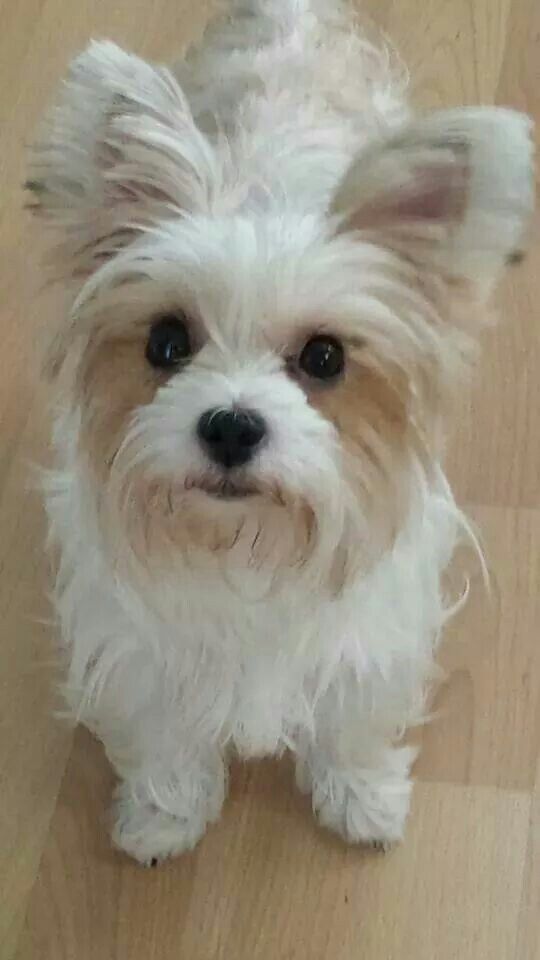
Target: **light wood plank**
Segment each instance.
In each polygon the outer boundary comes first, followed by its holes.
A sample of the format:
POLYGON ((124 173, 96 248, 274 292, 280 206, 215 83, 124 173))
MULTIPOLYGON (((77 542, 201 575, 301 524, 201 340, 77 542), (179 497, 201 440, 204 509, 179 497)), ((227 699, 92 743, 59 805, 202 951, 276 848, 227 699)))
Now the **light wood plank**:
MULTIPOLYGON (((525 864, 523 890, 518 925, 516 960, 537 960, 540 956, 540 760, 539 760, 535 787, 530 812, 530 821, 525 864)), ((537 718, 537 727, 540 727, 540 714, 537 718)))
MULTIPOLYGON (((0 622, 2 626, 2 679, 0 687, 0 749, 2 757, 0 819, 0 889, 0 957, 9 957, 15 947, 27 897, 34 880, 71 741, 71 733, 53 720, 55 674, 51 668, 52 652, 49 629, 38 621, 51 613, 43 599, 46 584, 43 574, 42 547, 43 524, 36 495, 24 491, 29 476, 26 462, 17 460, 1 488, 2 537, 0 541, 0 622)), ((19 455, 30 455, 29 444, 20 444, 19 455)))
POLYGON ((407 844, 386 857, 349 848, 314 826, 307 802, 293 791, 291 765, 267 763, 236 769, 232 793, 222 819, 193 854, 154 871, 144 871, 110 852, 100 824, 111 778, 95 747, 81 734, 67 774, 38 881, 32 897, 25 931, 16 960, 117 960, 174 960, 181 956, 195 960, 242 958, 258 960, 293 957, 297 960, 352 960, 356 957, 475 960, 494 957, 513 960, 528 833, 530 796, 488 788, 431 784, 418 786, 407 844))
MULTIPOLYGON (((500 303, 501 325, 486 341, 471 394, 462 411, 462 425, 455 442, 452 469, 460 496, 466 500, 481 503, 532 507, 540 504, 540 431, 536 428, 537 414, 540 407, 540 324, 537 319, 540 295, 540 223, 537 215, 532 231, 532 249, 527 263, 521 268, 510 271, 500 303)), ((540 4, 535 0, 515 0, 507 25, 508 37, 495 102, 527 111, 536 121, 535 138, 537 149, 540 144, 540 4)), ((537 163, 537 185, 539 181, 539 168, 537 163)))
MULTIPOLYGON (((428 0, 420 6, 416 0, 393 0, 384 15, 384 27, 392 40, 396 44, 410 71, 412 92, 417 103, 430 108, 461 105, 474 102, 492 103, 494 99, 506 44, 507 24, 513 0, 428 0)), ((378 5, 375 1, 371 6, 374 19, 379 20, 378 5)))
POLYGON ((540 622, 540 512, 484 507, 470 511, 481 536, 491 579, 490 590, 486 592, 476 557, 467 553, 456 566, 461 573, 452 578, 457 596, 462 589, 464 574, 470 572, 470 596, 467 605, 451 624, 446 633, 440 659, 446 675, 433 706, 436 719, 422 732, 423 747, 416 773, 421 779, 531 789, 534 785, 540 748, 540 646, 538 642, 538 626, 540 622))

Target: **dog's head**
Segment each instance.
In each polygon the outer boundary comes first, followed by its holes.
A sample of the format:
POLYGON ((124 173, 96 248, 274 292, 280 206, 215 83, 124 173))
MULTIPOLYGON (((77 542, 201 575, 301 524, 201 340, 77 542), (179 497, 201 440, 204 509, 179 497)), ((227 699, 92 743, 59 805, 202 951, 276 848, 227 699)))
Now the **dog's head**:
POLYGON ((531 155, 528 120, 507 110, 485 109, 445 112, 417 121, 370 144, 352 163, 325 209, 301 215, 287 193, 251 208, 225 142, 210 143, 197 128, 174 76, 108 44, 95 44, 75 62, 36 156, 31 183, 36 211, 55 228, 62 278, 75 286, 73 311, 52 342, 48 362, 78 423, 77 451, 112 550, 126 551, 154 569, 178 550, 199 556, 226 554, 242 564, 310 568, 340 586, 352 564, 371 561, 390 541, 435 461, 440 415, 470 334, 476 329, 487 293, 507 259, 519 249, 532 201, 531 155))

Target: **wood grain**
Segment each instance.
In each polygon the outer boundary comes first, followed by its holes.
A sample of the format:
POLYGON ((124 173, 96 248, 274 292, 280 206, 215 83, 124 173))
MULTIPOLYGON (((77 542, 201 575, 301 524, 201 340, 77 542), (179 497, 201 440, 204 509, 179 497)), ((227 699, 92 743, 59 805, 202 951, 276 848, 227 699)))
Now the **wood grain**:
POLYGON ((476 558, 468 555, 461 561, 462 574, 467 573, 470 579, 470 600, 465 610, 450 624, 440 660, 445 676, 432 708, 437 720, 423 730, 423 747, 416 773, 421 779, 532 790, 535 782, 537 760, 540 755, 540 645, 537 640, 540 616, 540 514, 534 511, 487 507, 477 507, 468 511, 482 535, 483 548, 489 565, 491 582, 486 592, 476 558))
MULTIPOLYGON (((44 458, 45 430, 34 365, 36 330, 55 310, 29 284, 33 237, 21 210, 25 147, 70 57, 93 36, 108 36, 149 56, 170 57, 202 30, 211 0, 77 0, 0 0, 0 286, 2 290, 0 408, 0 620, 2 627, 0 705, 0 960, 353 960, 540 960, 540 437, 538 414, 540 407, 540 263, 538 251, 508 277, 499 301, 502 323, 486 336, 469 391, 463 396, 449 458, 454 487, 482 533, 492 575, 492 597, 487 598, 471 560, 471 600, 451 627, 442 660, 447 674, 435 704, 438 720, 418 733, 423 743, 411 827, 403 847, 385 858, 348 849, 314 827, 308 803, 293 790, 290 764, 269 762, 236 768, 224 816, 195 853, 155 871, 145 871, 109 850, 106 828, 112 777, 99 747, 82 731, 72 732, 54 717, 54 631, 47 625, 46 568, 42 553, 43 519, 37 496, 29 486, 29 462, 44 458)), ((364 0, 362 7, 395 41, 411 68, 414 96, 425 107, 476 101, 516 105, 540 119, 540 4, 535 0, 364 0)))
POLYGON ((483 787, 425 784, 418 786, 407 844, 386 857, 349 848, 314 826, 309 815, 308 803, 294 791, 291 765, 286 762, 255 764, 235 770, 231 795, 220 823, 212 829, 196 852, 156 871, 146 872, 109 852, 104 832, 95 828, 107 802, 111 778, 97 748, 81 733, 65 779, 17 959, 30 960, 37 956, 57 960, 98 960, 110 956, 166 960, 185 956, 193 960, 245 958, 304 957, 313 960, 349 960, 358 956, 431 960, 436 956, 475 960, 479 957, 512 957, 524 875, 530 803, 528 794, 483 787))

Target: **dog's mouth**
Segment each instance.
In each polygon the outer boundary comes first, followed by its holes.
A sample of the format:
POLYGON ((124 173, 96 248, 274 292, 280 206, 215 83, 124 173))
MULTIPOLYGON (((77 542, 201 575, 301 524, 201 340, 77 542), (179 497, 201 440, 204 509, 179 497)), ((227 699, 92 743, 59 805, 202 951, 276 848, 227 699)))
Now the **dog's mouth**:
POLYGON ((252 497, 256 495, 260 492, 255 484, 244 479, 228 477, 205 477, 203 476, 189 481, 185 484, 186 490, 197 490, 215 499, 225 501, 236 501, 252 497))

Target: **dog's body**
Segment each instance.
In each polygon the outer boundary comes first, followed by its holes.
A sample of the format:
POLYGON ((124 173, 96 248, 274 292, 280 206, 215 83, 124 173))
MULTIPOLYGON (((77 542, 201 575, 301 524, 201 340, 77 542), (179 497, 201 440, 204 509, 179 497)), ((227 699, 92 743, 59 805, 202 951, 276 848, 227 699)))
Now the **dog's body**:
POLYGON ((220 810, 225 795, 227 758, 232 749, 247 757, 290 749, 296 754, 299 785, 310 792, 320 820, 350 840, 385 845, 400 839, 409 805, 412 749, 395 744, 421 715, 440 631, 451 609, 440 582, 465 525, 439 468, 442 403, 493 281, 519 242, 531 203, 528 122, 509 111, 463 111, 410 121, 402 80, 387 55, 367 42, 335 0, 246 0, 178 68, 174 78, 106 44, 95 45, 77 61, 37 159, 32 185, 39 210, 62 231, 59 252, 62 272, 77 294, 70 322, 53 341, 48 359, 61 388, 55 438, 58 468, 48 481, 47 500, 53 538, 62 548, 56 600, 69 657, 68 691, 75 715, 99 735, 121 779, 114 841, 144 863, 191 848, 220 810), (243 448, 238 463, 223 458, 224 433, 210 437, 204 411, 212 422, 230 408, 262 423, 254 460, 243 448), (187 354, 180 363, 162 338, 173 322, 173 348, 187 354))
MULTIPOLYGON (((179 569, 172 616, 165 625, 138 595, 119 596, 106 564, 101 565, 98 545, 89 550, 94 531, 86 524, 73 469, 68 467, 48 502, 53 534, 63 543, 64 552, 57 606, 71 645, 69 685, 75 711, 104 741, 112 763, 133 789, 130 773, 140 775, 140 750, 148 744, 143 783, 137 784, 157 804, 172 812, 186 803, 182 790, 199 790, 186 775, 186 759, 200 739, 218 745, 225 758, 232 748, 247 758, 291 749, 296 755, 299 786, 311 790, 311 751, 316 737, 331 723, 332 744, 328 746, 337 775, 344 757, 352 767, 373 764, 373 771, 359 770, 358 790, 349 797, 339 795, 335 810, 330 803, 336 789, 325 770, 317 773, 316 808, 324 822, 351 840, 389 844, 401 837, 409 802, 408 770, 415 753, 409 748, 390 748, 389 744, 421 717, 427 682, 431 679, 433 656, 447 612, 439 580, 449 561, 462 522, 445 483, 424 493, 393 550, 340 597, 329 597, 289 570, 279 589, 271 587, 257 572, 227 575, 219 561, 194 571, 189 560, 179 569), (168 778, 177 774, 172 798, 168 778), (159 777, 164 760, 166 783, 159 777), (60 531, 71 530, 67 541, 60 531)), ((161 844, 143 822, 133 835, 131 823, 121 816, 114 836, 119 844, 144 862, 191 846, 204 830, 208 817, 218 816, 224 796, 226 772, 216 754, 216 779, 203 788, 211 794, 210 814, 206 808, 206 797, 191 796, 197 818, 187 837, 172 820, 161 844)), ((172 585, 167 584, 156 607, 170 607, 172 585)))

